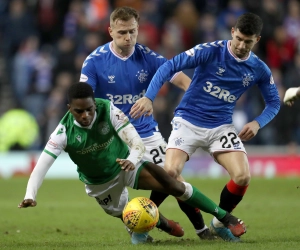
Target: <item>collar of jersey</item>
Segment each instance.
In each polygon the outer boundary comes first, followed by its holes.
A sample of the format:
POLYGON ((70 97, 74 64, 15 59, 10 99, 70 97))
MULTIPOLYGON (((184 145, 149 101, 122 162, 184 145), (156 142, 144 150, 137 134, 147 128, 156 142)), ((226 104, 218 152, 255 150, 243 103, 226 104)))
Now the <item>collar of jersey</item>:
POLYGON ((74 120, 74 124, 79 127, 87 129, 91 129, 95 121, 97 116, 97 112, 95 111, 94 117, 92 122, 91 123, 88 127, 84 127, 79 124, 76 120, 74 120))
POLYGON ((130 54, 126 57, 122 57, 114 51, 114 50, 112 46, 112 42, 110 42, 109 47, 110 51, 117 57, 122 60, 125 61, 130 58, 135 51, 135 47, 134 45, 133 50, 131 54, 130 54))
POLYGON ((236 56, 232 51, 230 47, 231 41, 232 40, 228 40, 227 45, 228 52, 232 55, 230 56, 233 56, 236 61, 241 62, 248 60, 250 57, 252 52, 250 50, 248 57, 244 58, 246 59, 241 59, 236 56))

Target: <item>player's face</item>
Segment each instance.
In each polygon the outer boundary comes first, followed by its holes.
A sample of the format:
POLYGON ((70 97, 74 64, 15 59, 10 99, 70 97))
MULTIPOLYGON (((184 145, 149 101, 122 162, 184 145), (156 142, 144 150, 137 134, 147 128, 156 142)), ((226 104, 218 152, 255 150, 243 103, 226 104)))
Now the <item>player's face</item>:
POLYGON ((125 21, 118 19, 113 23, 112 22, 111 27, 108 28, 111 38, 112 36, 113 42, 113 46, 116 51, 120 54, 126 56, 131 53, 136 43, 138 34, 138 24, 134 17, 130 19, 131 20, 125 21))
POLYGON ((232 52, 239 58, 242 59, 248 56, 250 52, 254 46, 260 39, 262 37, 254 35, 249 36, 245 35, 238 30, 240 29, 236 29, 232 28, 231 33, 232 34, 231 47, 232 52))
POLYGON ((86 127, 90 125, 93 120, 95 113, 96 106, 95 101, 91 98, 81 98, 77 99, 73 99, 69 105, 68 103, 68 107, 70 112, 74 117, 74 118, 81 126, 86 127))

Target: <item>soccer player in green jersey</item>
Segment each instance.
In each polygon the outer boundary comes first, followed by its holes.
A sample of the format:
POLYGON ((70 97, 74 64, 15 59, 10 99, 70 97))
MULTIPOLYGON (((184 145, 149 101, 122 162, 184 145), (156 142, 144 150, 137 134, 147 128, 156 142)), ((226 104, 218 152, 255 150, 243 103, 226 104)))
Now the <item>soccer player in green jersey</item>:
MULTIPOLYGON (((78 177, 85 185, 86 192, 89 196, 94 197, 105 212, 112 216, 122 218, 122 211, 128 201, 128 190, 124 187, 130 187, 134 189, 152 190, 172 195, 189 204, 215 216, 238 237, 246 232, 245 223, 219 207, 196 188, 186 182, 181 182, 168 175, 164 169, 153 163, 142 160, 145 148, 141 139, 133 126, 123 112, 114 106, 110 101, 102 99, 95 99, 92 88, 86 83, 80 82, 71 86, 68 93, 68 111, 52 134, 29 179, 24 200, 17 206, 20 208, 33 207, 37 205, 36 198, 37 192, 48 170, 62 151, 66 151, 71 159, 77 166, 78 177)), ((157 227, 174 236, 183 236, 183 232, 180 226, 160 215, 157 227)), ((133 244, 147 241, 149 233, 138 234, 134 232, 131 238, 133 244)))

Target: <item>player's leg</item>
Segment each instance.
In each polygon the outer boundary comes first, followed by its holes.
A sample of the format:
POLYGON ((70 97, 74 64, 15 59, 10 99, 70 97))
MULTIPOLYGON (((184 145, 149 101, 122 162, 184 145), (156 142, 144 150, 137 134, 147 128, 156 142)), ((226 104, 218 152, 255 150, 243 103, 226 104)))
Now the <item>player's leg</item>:
MULTIPOLYGON (((172 122, 173 126, 173 129, 169 139, 169 143, 167 148, 165 164, 164 168, 169 175, 179 180, 183 181, 183 179, 180 175, 189 156, 193 154, 196 149, 202 144, 198 143, 203 139, 194 133, 194 128, 190 128, 180 120, 174 118, 172 122)), ((210 233, 208 228, 205 224, 203 217, 200 212, 200 210, 196 208, 196 209, 183 202, 178 199, 179 206, 187 215, 189 219, 193 225, 196 233, 200 239, 205 239, 212 240, 216 238, 210 233)))
MULTIPOLYGON (((122 179, 125 187, 126 186, 136 189, 139 189, 137 185, 140 174, 143 170, 145 163, 146 162, 142 161, 138 163, 137 162, 135 170, 126 172, 127 171, 121 171, 120 175, 120 179, 122 179)), ((177 223, 171 220, 169 220, 160 213, 159 214, 159 220, 156 226, 156 227, 169 234, 173 236, 180 237, 184 236, 184 232, 181 226, 177 223)), ((159 166, 156 167, 160 168, 159 166)), ((151 189, 146 189, 149 190, 151 189)))
POLYGON ((243 198, 247 190, 251 177, 250 173, 248 160, 246 154, 240 151, 235 152, 219 153, 214 154, 217 161, 221 165, 227 170, 231 178, 229 182, 225 185, 221 193, 219 206, 228 212, 232 212, 233 210, 239 203, 243 198))
MULTIPOLYGON (((160 133, 156 133, 156 134, 150 137, 144 138, 143 139, 144 144, 146 148, 146 152, 144 156, 144 159, 152 162, 164 168, 166 149, 167 145, 160 133)), ((202 239, 206 239, 211 240, 215 238, 210 232, 207 226, 205 225, 203 217, 199 209, 192 207, 185 203, 177 199, 178 204, 180 208, 186 215, 190 221, 193 225, 198 236, 202 239)), ((162 202, 167 198, 168 194, 163 193, 155 191, 152 191, 150 197, 151 200, 159 207, 162 202)), ((178 180, 184 181, 183 177, 179 175, 178 180)))
MULTIPOLYGON (((215 160, 222 166, 227 170, 231 178, 229 182, 225 185, 221 193, 220 198, 220 202, 219 206, 230 213, 238 204, 242 199, 248 187, 250 180, 250 174, 248 161, 245 150, 243 144, 238 137, 233 126, 234 125, 223 125, 208 132, 219 136, 215 138, 211 141, 208 151, 213 155, 215 160)), ((230 234, 227 229, 227 233, 222 229, 222 225, 215 217, 211 223, 211 227, 214 228, 214 231, 219 231, 219 235, 225 240, 234 241, 239 241, 239 239, 234 237, 230 234)))
POLYGON ((190 183, 181 182, 170 176, 162 169, 158 166, 149 162, 144 164, 144 168, 140 171, 136 188, 141 189, 149 190, 149 189, 167 193, 172 195, 178 198, 193 207, 198 207, 205 212, 209 213, 215 216, 219 220, 236 236, 240 236, 246 232, 243 222, 238 219, 219 207, 211 200, 203 194, 196 188, 189 184, 190 183))
MULTIPOLYGON (((119 218, 123 221, 122 216, 122 212, 124 208, 128 201, 129 197, 128 191, 123 182, 124 178, 123 177, 124 171, 123 171, 112 180, 106 183, 98 185, 85 185, 86 192, 89 196, 95 198, 98 203, 105 212, 109 215, 114 217, 119 218)), ((131 238, 131 243, 136 244, 148 242, 152 242, 153 238, 147 233, 134 233, 129 229, 125 226, 126 231, 128 232, 131 238)))

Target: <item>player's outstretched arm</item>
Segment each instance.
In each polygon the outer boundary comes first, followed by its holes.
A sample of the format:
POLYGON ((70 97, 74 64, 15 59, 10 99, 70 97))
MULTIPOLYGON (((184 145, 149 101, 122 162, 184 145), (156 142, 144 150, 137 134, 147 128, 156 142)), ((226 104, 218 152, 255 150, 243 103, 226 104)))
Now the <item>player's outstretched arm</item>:
POLYGON ((37 192, 42 183, 45 176, 47 172, 54 162, 55 158, 44 152, 42 152, 41 156, 40 156, 36 165, 30 176, 27 186, 26 193, 24 199, 18 206, 18 208, 34 207, 37 205, 36 198, 37 192))
POLYGON ((37 205, 37 202, 31 199, 24 199, 18 206, 18 208, 21 208, 34 207, 37 205))
POLYGON ((286 90, 283 101, 285 105, 292 106, 294 103, 294 101, 300 98, 300 87, 292 87, 294 88, 290 88, 286 90))

